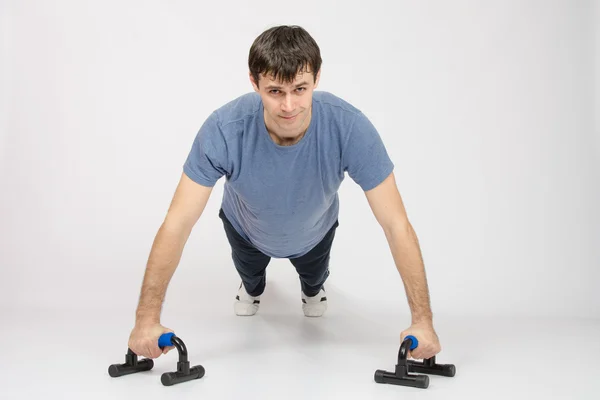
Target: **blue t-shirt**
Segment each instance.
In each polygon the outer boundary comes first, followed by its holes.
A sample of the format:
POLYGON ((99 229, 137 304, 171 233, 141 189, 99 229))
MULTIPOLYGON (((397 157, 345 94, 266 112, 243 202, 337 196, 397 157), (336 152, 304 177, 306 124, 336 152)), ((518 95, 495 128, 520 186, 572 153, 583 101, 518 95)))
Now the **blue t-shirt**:
POLYGON ((200 185, 212 187, 222 176, 226 177, 222 202, 223 212, 240 235, 265 254, 274 258, 294 258, 304 255, 319 243, 337 220, 339 211, 338 190, 346 173, 365 191, 374 188, 390 175, 394 166, 376 129, 362 112, 347 102, 329 92, 315 91, 313 96, 311 121, 307 131, 300 141, 290 146, 282 146, 275 143, 266 130, 263 104, 259 94, 255 92, 243 95, 214 111, 203 124, 196 136, 183 168, 186 175, 200 185))

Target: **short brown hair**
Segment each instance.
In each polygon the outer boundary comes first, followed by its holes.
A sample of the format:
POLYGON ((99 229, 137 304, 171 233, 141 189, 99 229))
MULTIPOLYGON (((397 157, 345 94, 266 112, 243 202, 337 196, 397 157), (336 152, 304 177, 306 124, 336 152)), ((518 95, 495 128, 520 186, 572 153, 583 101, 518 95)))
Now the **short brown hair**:
POLYGON ((294 81, 298 73, 310 70, 316 83, 316 77, 321 67, 322 61, 319 47, 316 42, 306 30, 299 26, 282 25, 273 27, 265 31, 256 38, 250 49, 248 62, 251 75, 258 86, 260 74, 271 74, 277 80, 290 83, 294 81))

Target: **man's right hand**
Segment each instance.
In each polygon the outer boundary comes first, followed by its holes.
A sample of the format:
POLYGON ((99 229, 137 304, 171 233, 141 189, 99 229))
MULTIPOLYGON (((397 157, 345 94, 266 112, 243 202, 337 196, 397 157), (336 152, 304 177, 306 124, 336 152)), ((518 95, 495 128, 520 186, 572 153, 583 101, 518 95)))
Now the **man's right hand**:
POLYGON ((148 324, 141 324, 137 323, 133 329, 129 338, 128 347, 137 355, 153 359, 157 358, 162 354, 166 354, 175 347, 173 346, 168 346, 162 349, 158 348, 158 339, 162 334, 174 331, 161 325, 160 323, 148 324))

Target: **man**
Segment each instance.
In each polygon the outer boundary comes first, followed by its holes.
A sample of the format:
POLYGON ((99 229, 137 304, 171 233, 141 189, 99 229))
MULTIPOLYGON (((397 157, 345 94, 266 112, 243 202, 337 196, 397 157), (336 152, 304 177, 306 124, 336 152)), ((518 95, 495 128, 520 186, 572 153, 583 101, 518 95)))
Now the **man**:
MULTIPOLYGON (((261 295, 266 287, 266 267, 272 257, 289 259, 298 272, 301 289, 300 295, 303 312, 308 317, 320 317, 327 309, 327 300, 324 283, 329 275, 329 255, 338 221, 339 203, 337 192, 346 172, 364 191, 372 211, 383 229, 405 288, 412 316, 411 327, 402 332, 400 340, 410 333, 419 339, 419 347, 410 355, 414 358, 430 358, 442 350, 433 327, 426 276, 416 235, 408 219, 395 182, 392 163, 377 131, 362 112, 331 93, 315 91, 319 82, 322 62, 318 45, 303 28, 295 26, 278 26, 263 32, 251 46, 249 57, 249 75, 254 91, 228 103, 213 112, 200 128, 184 166, 182 175, 166 217, 156 236, 146 268, 134 327, 128 345, 136 354, 151 358, 160 357, 157 339, 163 332, 173 332, 160 324, 160 312, 168 284, 179 262, 184 246, 193 227, 201 215, 217 180, 225 176, 224 194, 219 214, 232 250, 233 264, 242 278, 233 308, 237 315, 252 316, 259 310, 261 295)), ((174 347, 167 347, 161 353, 169 352, 174 347)))

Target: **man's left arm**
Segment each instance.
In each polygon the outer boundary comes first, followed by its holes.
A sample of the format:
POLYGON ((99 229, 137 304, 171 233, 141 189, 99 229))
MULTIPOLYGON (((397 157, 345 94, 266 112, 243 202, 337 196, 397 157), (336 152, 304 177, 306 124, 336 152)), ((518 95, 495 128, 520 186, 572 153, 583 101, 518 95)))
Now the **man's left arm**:
POLYGON ((401 343, 406 335, 414 335, 419 341, 419 346, 408 355, 416 359, 423 359, 432 357, 441 351, 439 340, 434 328, 427 281, 424 265, 417 236, 409 220, 401 197, 396 185, 393 171, 382 183, 373 189, 364 192, 376 219, 384 231, 397 269, 402 278, 412 316, 411 326, 400 334, 401 343))

